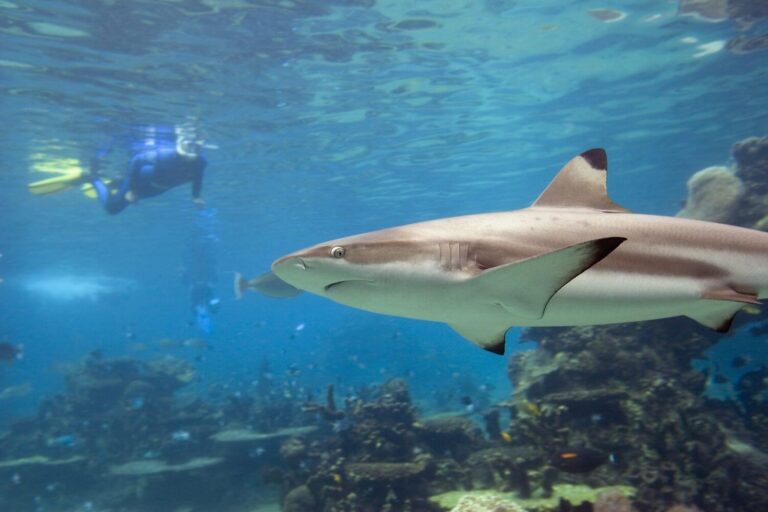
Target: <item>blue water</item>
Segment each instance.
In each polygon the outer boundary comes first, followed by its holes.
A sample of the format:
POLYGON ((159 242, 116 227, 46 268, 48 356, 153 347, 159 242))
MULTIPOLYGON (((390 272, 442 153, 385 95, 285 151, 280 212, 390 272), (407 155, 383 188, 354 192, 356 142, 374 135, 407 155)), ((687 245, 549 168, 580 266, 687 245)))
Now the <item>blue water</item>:
POLYGON ((306 295, 287 301, 252 295, 235 302, 230 285, 235 271, 257 276, 282 254, 328 239, 424 219, 527 207, 568 159, 589 147, 606 147, 610 163, 609 189, 613 200, 637 212, 672 215, 680 209, 689 176, 703 167, 729 163, 731 145, 747 136, 764 135, 768 111, 767 52, 738 55, 722 50, 698 57, 699 45, 739 36, 740 26, 677 16, 675 3, 664 0, 610 2, 628 16, 610 24, 589 16, 587 10, 603 6, 592 1, 326 2, 27 0, 1 0, 0 5, 0 87, 2 94, 0 197, 0 340, 25 344, 24 360, 0 368, 0 389, 31 383, 32 393, 0 402, 0 423, 34 411, 39 399, 62 390, 68 365, 99 349, 106 355, 144 358, 168 352, 195 361, 201 394, 214 383, 248 384, 265 356, 279 375, 294 364, 302 368, 300 385, 319 390, 332 381, 343 390, 397 376, 408 377, 416 403, 425 410, 456 410, 466 388, 488 390, 496 400, 510 395, 505 359, 475 348, 444 325, 378 316, 306 295), (184 186, 110 216, 76 190, 39 198, 26 192, 27 182, 47 176, 33 171, 35 163, 72 158, 84 161, 108 147, 107 170, 119 174, 128 163, 131 139, 146 126, 168 126, 191 121, 202 127, 210 144, 203 196, 215 212, 215 288, 222 302, 207 334, 193 322, 184 275, 198 214, 184 186), (69 289, 93 279, 111 290, 81 297, 51 297, 30 289, 28 284, 54 278, 72 280, 69 289), (157 348, 156 340, 205 337, 214 350, 157 348))

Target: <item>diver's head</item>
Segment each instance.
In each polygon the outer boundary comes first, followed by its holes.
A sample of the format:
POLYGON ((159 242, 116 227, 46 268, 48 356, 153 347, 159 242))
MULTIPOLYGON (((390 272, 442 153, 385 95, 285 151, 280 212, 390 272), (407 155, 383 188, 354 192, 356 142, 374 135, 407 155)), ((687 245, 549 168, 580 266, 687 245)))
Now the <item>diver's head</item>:
POLYGON ((189 158, 195 158, 200 156, 204 141, 191 134, 180 133, 182 134, 177 134, 176 141, 176 150, 179 155, 189 158))

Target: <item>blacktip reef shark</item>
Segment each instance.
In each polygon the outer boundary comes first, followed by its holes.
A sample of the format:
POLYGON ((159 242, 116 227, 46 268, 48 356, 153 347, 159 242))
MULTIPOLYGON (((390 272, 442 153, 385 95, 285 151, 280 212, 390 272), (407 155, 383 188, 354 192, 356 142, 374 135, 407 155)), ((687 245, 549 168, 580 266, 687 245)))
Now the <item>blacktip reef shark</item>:
MULTIPOLYGON (((718 331, 727 332, 735 314, 746 305, 755 304, 768 292, 768 233, 716 223, 672 217, 634 214, 610 200, 606 191, 607 157, 603 149, 590 149, 570 161, 530 207, 521 210, 446 218, 390 228, 326 242, 279 258, 272 264, 272 272, 252 282, 254 287, 279 296, 289 295, 292 289, 308 291, 346 305, 378 313, 447 323, 465 338, 494 353, 504 354, 506 330, 514 326, 566 326, 608 324, 685 316, 718 331)), ((241 291, 249 282, 241 280, 241 291)))

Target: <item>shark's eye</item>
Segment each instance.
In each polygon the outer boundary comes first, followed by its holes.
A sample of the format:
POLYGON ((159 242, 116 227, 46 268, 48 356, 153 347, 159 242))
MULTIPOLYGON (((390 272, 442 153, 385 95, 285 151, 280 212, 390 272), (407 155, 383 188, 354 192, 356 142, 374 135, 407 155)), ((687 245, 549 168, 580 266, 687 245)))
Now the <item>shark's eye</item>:
POLYGON ((333 258, 343 258, 346 252, 345 248, 341 246, 333 246, 335 247, 331 248, 330 253, 333 258))

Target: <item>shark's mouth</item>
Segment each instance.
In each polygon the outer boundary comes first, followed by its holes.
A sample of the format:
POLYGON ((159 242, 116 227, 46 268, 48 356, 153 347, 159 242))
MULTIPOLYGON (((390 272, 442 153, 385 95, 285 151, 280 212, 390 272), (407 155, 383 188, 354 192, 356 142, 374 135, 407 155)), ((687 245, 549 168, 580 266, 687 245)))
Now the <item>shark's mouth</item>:
POLYGON ((348 280, 344 280, 331 283, 325 286, 323 290, 327 293, 330 293, 334 291, 339 291, 340 289, 348 287, 350 285, 358 285, 362 283, 372 283, 375 281, 363 279, 350 279, 348 280))

